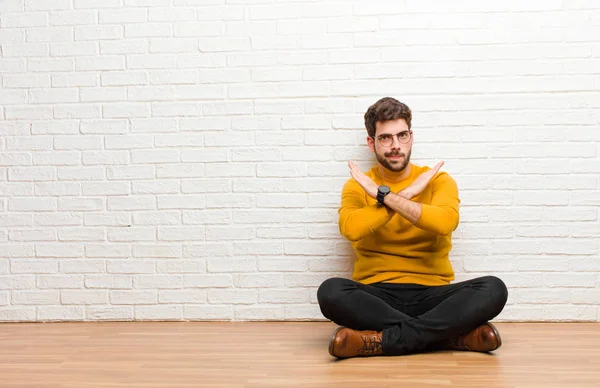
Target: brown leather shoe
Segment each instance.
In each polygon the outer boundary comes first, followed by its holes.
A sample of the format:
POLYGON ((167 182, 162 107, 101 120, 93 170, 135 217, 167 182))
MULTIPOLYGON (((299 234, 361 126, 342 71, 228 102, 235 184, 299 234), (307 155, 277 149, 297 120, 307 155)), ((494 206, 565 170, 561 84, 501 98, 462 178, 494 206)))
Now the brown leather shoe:
POLYGON ((340 358, 359 357, 374 356, 382 354, 382 332, 372 331, 358 331, 343 327, 339 327, 334 332, 329 345, 329 353, 334 357, 340 358))
POLYGON ((489 352, 498 349, 502 343, 500 335, 496 327, 490 323, 486 322, 478 327, 463 335, 450 339, 444 343, 444 348, 450 350, 485 352, 489 352))

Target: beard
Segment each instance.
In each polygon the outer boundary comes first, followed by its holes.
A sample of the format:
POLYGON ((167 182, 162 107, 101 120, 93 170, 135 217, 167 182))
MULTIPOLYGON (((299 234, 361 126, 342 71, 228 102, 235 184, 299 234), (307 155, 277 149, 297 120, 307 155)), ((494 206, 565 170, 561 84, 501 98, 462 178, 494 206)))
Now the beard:
POLYGON ((378 161, 382 166, 391 171, 396 172, 400 172, 404 170, 409 164, 412 150, 409 150, 407 154, 400 152, 393 151, 391 152, 385 153, 381 155, 376 151, 376 157, 378 161), (393 160, 387 159, 392 156, 404 156, 404 160, 393 160))

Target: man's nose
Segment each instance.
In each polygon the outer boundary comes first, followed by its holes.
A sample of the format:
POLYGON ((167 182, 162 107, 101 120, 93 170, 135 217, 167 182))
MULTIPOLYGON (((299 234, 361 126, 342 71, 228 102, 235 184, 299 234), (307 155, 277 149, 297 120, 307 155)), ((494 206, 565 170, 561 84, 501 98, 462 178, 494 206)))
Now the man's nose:
POLYGON ((392 143, 391 148, 392 148, 396 149, 401 148, 402 144, 398 138, 398 136, 393 136, 392 139, 392 143))

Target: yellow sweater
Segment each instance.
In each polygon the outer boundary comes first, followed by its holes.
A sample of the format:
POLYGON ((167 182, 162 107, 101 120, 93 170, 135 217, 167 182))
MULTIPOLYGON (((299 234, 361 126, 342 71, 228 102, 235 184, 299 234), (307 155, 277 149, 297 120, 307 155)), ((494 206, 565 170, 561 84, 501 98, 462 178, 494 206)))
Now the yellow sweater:
MULTIPOLYGON (((418 222, 414 225, 396 212, 390 217, 384 206, 379 205, 376 200, 368 196, 359 184, 352 178, 344 185, 339 213, 339 226, 341 234, 351 242, 357 254, 352 279, 365 284, 380 282, 397 283, 412 283, 432 286, 448 284, 454 279, 454 272, 448 256, 452 246, 451 235, 458 225, 459 219, 459 206, 458 189, 455 180, 444 172, 438 172, 422 193, 411 199, 422 204, 422 213, 418 222)), ((392 192, 397 193, 409 186, 419 175, 431 168, 411 164, 410 175, 400 181, 385 180, 380 174, 377 165, 365 173, 379 185, 385 184, 390 187, 392 192)))

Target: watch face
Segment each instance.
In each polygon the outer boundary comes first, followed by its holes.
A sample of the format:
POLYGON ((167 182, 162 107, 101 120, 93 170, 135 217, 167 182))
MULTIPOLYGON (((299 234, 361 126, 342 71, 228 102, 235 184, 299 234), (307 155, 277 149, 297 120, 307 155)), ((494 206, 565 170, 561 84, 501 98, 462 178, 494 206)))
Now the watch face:
POLYGON ((390 192, 390 188, 387 186, 383 185, 379 187, 379 191, 383 194, 388 194, 390 192))

